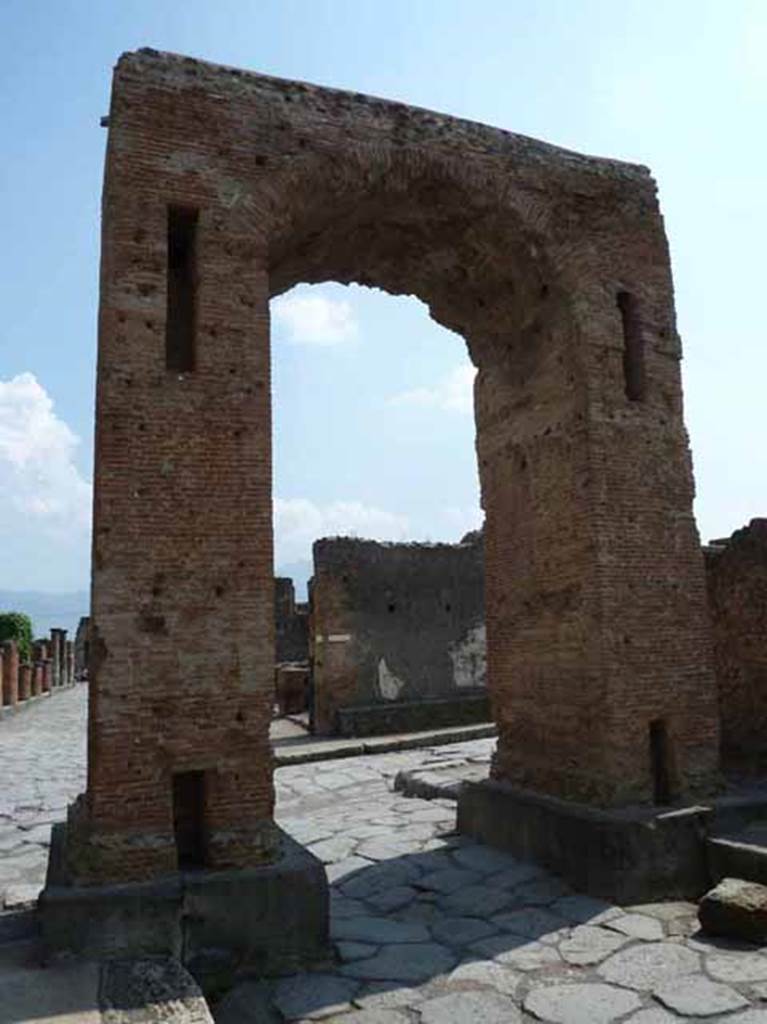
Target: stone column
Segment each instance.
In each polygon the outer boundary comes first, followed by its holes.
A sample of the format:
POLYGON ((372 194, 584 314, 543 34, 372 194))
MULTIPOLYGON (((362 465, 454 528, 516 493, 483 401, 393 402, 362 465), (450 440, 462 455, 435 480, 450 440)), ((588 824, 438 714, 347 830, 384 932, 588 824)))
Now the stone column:
POLYGON ((56 688, 62 684, 62 666, 64 647, 64 639, 67 631, 57 628, 51 628, 51 632, 50 650, 52 662, 52 674, 51 685, 52 689, 56 688))
POLYGON ((42 693, 50 693, 51 689, 52 667, 52 662, 50 658, 45 658, 42 663, 42 693))
POLYGON ((75 646, 73 641, 67 640, 65 643, 65 654, 64 663, 65 667, 64 676, 66 685, 70 686, 74 684, 75 678, 75 646))
POLYGON ((44 690, 44 665, 47 658, 48 650, 48 644, 44 641, 36 641, 33 647, 33 652, 34 670, 32 680, 32 696, 40 696, 44 690))
POLYGON ((60 650, 59 655, 60 661, 59 670, 60 672, 59 685, 63 686, 67 684, 66 663, 67 630, 62 628, 60 631, 60 650))
POLYGON ((7 640, 3 645, 3 669, 2 704, 8 706, 15 706, 18 701, 18 689, 19 657, 17 643, 13 640, 7 640))
POLYGON ((18 683, 18 701, 26 701, 32 696, 32 679, 34 668, 31 662, 24 662, 19 666, 18 683))

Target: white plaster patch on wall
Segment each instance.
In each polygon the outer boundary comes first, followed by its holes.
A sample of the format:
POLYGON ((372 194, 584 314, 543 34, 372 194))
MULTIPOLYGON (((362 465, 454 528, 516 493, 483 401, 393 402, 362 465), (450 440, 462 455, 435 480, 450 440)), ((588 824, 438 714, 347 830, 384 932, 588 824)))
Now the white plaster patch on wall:
POLYGON ((453 675, 455 686, 459 688, 472 688, 486 686, 486 627, 483 623, 469 630, 463 639, 450 645, 448 651, 453 664, 453 675))
POLYGON ((385 658, 381 657, 378 664, 378 688, 380 696, 386 700, 394 701, 398 699, 402 690, 405 685, 404 681, 400 679, 391 671, 386 663, 385 658))

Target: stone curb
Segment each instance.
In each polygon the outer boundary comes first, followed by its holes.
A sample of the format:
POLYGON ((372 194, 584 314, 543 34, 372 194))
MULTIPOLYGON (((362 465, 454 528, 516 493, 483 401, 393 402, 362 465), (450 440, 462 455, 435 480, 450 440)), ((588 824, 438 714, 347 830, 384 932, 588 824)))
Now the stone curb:
POLYGON ((465 780, 455 778, 449 781, 435 782, 418 776, 423 773, 421 769, 399 771, 395 777, 393 788, 395 792, 399 792, 406 797, 413 797, 426 800, 442 799, 457 801, 465 780))
POLYGON ((357 740, 327 749, 318 748, 290 753, 279 753, 279 747, 274 748, 274 768, 359 756, 379 754, 451 744, 485 738, 491 738, 497 736, 497 728, 493 723, 484 724, 395 737, 385 737, 377 739, 357 740))

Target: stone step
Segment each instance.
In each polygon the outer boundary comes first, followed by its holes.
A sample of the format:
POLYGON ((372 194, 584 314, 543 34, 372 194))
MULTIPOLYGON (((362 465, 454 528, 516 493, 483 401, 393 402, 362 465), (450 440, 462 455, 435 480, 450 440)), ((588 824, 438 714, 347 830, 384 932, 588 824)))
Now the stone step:
POLYGON ((710 837, 706 843, 706 854, 712 881, 716 884, 724 878, 736 878, 758 883, 767 884, 767 835, 763 826, 759 828, 747 829, 741 832, 724 836, 710 837))

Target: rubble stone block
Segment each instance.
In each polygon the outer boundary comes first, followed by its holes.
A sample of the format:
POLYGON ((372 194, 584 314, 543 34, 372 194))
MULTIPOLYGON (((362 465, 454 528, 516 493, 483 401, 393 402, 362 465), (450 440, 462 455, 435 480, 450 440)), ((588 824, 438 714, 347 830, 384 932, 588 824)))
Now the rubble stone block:
POLYGON ((698 916, 702 929, 707 933, 758 942, 767 941, 767 887, 758 883, 732 878, 725 878, 713 889, 706 893, 700 902, 698 916))

